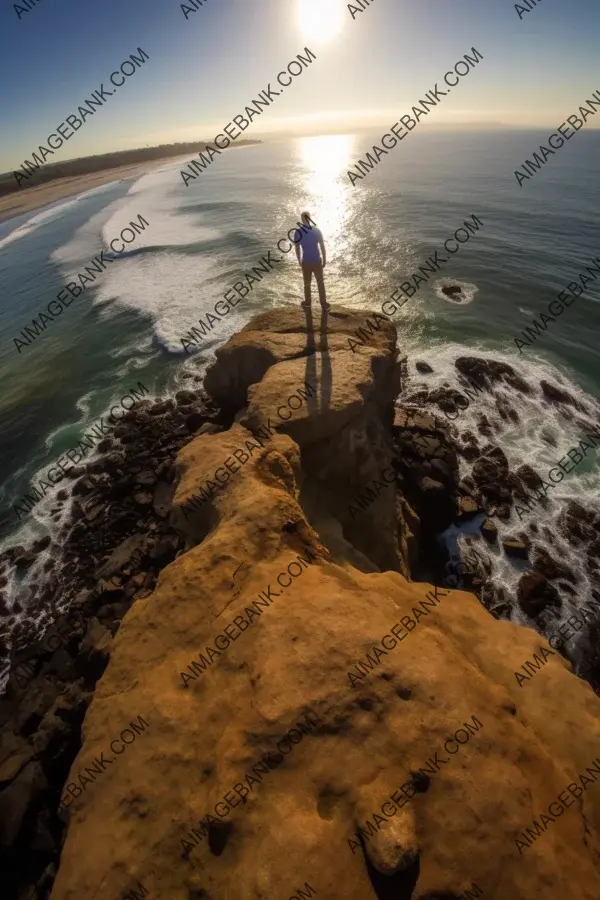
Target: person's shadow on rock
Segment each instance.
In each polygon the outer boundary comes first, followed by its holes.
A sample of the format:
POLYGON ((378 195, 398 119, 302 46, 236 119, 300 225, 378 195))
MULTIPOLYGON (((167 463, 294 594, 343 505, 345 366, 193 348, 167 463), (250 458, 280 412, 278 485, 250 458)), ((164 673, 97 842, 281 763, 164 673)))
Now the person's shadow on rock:
POLYGON ((328 346, 328 335, 327 330, 328 312, 324 309, 322 313, 320 335, 321 339, 320 343, 321 361, 321 408, 323 411, 328 409, 331 403, 332 373, 331 359, 328 346))
POLYGON ((329 408, 331 399, 332 373, 331 362, 328 345, 327 329, 328 313, 324 310, 321 315, 320 332, 320 340, 317 354, 312 308, 305 308, 306 320, 306 356, 305 381, 310 385, 314 386, 316 393, 307 399, 308 414, 313 414, 320 410, 323 411, 329 408), (319 377, 318 364, 319 357, 321 364, 319 377))

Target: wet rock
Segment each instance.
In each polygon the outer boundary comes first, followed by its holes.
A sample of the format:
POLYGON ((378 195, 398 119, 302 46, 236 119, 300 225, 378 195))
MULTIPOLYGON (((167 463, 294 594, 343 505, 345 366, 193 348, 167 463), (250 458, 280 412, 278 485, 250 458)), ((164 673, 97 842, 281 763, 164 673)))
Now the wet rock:
POLYGON ((491 423, 486 415, 481 415, 478 420, 477 426, 478 432, 482 435, 486 437, 491 437, 493 434, 493 429, 491 423))
POLYGON ((68 469, 65 476, 73 480, 81 477, 81 476, 85 475, 86 471, 85 467, 81 466, 76 466, 71 469, 68 469))
POLYGON ((442 425, 442 420, 421 410, 408 407, 396 407, 394 414, 394 429, 402 429, 417 430, 427 432, 436 432, 442 425))
POLYGON ((527 615, 534 618, 541 612, 548 607, 560 608, 562 602, 559 594, 555 587, 548 582, 542 575, 536 572, 528 572, 521 577, 517 589, 517 597, 520 608, 527 615))
POLYGON ((47 535, 35 541, 32 546, 32 553, 38 554, 49 546, 51 542, 51 537, 47 535))
POLYGON ((103 466, 107 473, 114 473, 125 467, 126 457, 124 453, 119 451, 113 451, 103 457, 103 466))
POLYGON ((179 390, 175 396, 175 400, 178 406, 183 406, 190 405, 196 402, 197 396, 194 392, 183 390, 179 390))
POLYGON ((592 567, 600 568, 600 539, 596 538, 587 548, 587 556, 588 564, 592 567))
POLYGON ((133 495, 133 499, 138 505, 142 507, 146 507, 151 505, 153 501, 153 494, 149 492, 145 491, 139 491, 133 495))
POLYGON ((559 562, 552 557, 545 548, 539 545, 534 545, 532 556, 532 564, 536 570, 549 580, 564 579, 572 584, 576 583, 577 579, 575 575, 569 567, 564 564, 559 562))
POLYGON ((467 444, 460 448, 460 453, 465 459, 469 461, 473 461, 479 458, 480 454, 480 450, 476 444, 467 444))
POLYGON ((553 447, 557 447, 558 443, 557 438, 552 434, 548 432, 542 432, 541 437, 547 444, 553 447))
POLYGON ((507 617, 511 611, 511 607, 507 600, 505 592, 502 587, 497 587, 490 583, 484 583, 481 588, 480 597, 482 603, 495 617, 500 618, 507 617))
POLYGON ((459 490, 464 494, 470 495, 476 490, 476 486, 474 481, 470 475, 466 475, 459 483, 459 490))
POLYGON ((74 486, 72 492, 73 496, 85 496, 92 492, 95 488, 95 483, 89 475, 86 475, 78 480, 74 486))
POLYGON ((516 476, 522 481, 526 488, 532 490, 536 490, 541 484, 542 480, 539 474, 528 464, 522 464, 515 472, 516 476))
POLYGON ((596 539, 597 534, 592 524, 593 515, 591 510, 587 510, 578 502, 573 500, 569 500, 566 507, 561 513, 559 517, 559 526, 566 536, 572 543, 577 544, 584 542, 592 543, 596 539))
POLYGON ((154 404, 148 411, 150 416, 159 416, 169 412, 175 407, 175 401, 169 398, 169 399, 154 404))
POLYGON ((559 403, 569 405, 582 412, 586 412, 585 407, 574 397, 567 391, 545 380, 541 380, 540 384, 543 393, 546 399, 553 403, 559 403))
POLYGON ((508 461, 502 450, 498 447, 486 448, 486 449, 473 466, 471 474, 481 496, 487 503, 491 502, 495 503, 510 502, 512 498, 511 492, 507 482, 509 472, 508 461))
POLYGON ((512 558, 527 560, 529 556, 529 547, 527 543, 517 538, 510 537, 502 540, 502 545, 506 555, 512 558))
POLYGON ((30 551, 25 551, 24 553, 16 558, 14 562, 17 571, 22 570, 28 569, 33 563, 36 559, 36 554, 30 551))
POLYGON ((458 410, 457 399, 464 397, 460 392, 455 389, 448 386, 442 386, 430 392, 428 398, 429 402, 436 403, 445 412, 453 414, 458 410))
POLYGON ((531 393, 531 388, 525 380, 519 376, 511 366, 501 361, 476 357, 459 357, 455 362, 455 367, 468 379, 483 387, 489 388, 489 385, 502 380, 515 389, 527 394, 531 393))
POLYGON ((464 519, 470 518, 477 514, 479 510, 478 504, 469 496, 459 498, 458 511, 459 518, 464 519))
POLYGON ((434 372, 433 368, 427 363, 423 361, 416 361, 415 366, 416 370, 421 374, 429 374, 434 372))
POLYGON ((494 544, 497 540, 498 535, 498 531, 496 526, 492 519, 487 518, 482 524, 480 529, 482 535, 489 544, 494 544))
POLYGON ((510 404, 507 400, 502 397, 496 398, 496 405, 501 418, 505 421, 509 421, 517 424, 521 421, 518 413, 510 404))
POLYGON ((568 594, 571 596, 576 596, 577 592, 573 585, 567 582, 562 581, 558 583, 557 587, 561 594, 564 593, 568 594))
POLYGON ((452 299, 454 299, 462 294, 462 289, 460 285, 445 285, 441 287, 441 292, 452 299))
POLYGON ((5 550, 3 556, 12 563, 15 559, 21 556, 25 553, 25 548, 21 545, 15 545, 17 546, 10 547, 5 550))
POLYGON ((194 412, 185 417, 184 423, 188 432, 192 434, 198 431, 201 427, 204 421, 205 417, 199 412, 194 412))

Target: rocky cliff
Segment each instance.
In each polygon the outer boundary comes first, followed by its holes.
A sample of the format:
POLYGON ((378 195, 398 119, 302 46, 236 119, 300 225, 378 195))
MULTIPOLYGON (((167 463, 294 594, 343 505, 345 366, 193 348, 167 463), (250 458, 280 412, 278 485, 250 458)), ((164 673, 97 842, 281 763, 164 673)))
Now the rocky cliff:
POLYGON ((83 720, 81 747, 63 787, 59 816, 68 826, 51 900, 145 896, 175 900, 253 900, 312 896, 353 900, 450 900, 481 896, 491 900, 596 900, 600 895, 599 697, 535 631, 495 619, 473 594, 417 580, 436 576, 433 535, 458 513, 456 455, 436 417, 396 405, 403 373, 393 326, 385 322, 369 341, 351 352, 347 338, 363 321, 344 309, 307 321, 303 313, 277 310, 257 316, 221 349, 205 380, 206 391, 228 417, 227 426, 209 426, 178 451, 169 525, 179 535, 184 548, 160 573, 154 590, 135 599, 109 644, 110 659, 83 720), (418 438, 430 474, 415 476, 410 447, 418 438), (514 674, 529 662, 535 675, 523 683, 514 674))

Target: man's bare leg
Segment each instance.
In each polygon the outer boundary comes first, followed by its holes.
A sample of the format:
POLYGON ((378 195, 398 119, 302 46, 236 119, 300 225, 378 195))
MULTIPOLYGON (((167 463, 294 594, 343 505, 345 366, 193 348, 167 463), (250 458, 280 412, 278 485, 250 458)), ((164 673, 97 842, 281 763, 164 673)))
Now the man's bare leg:
POLYGON ((312 267, 308 264, 303 264, 302 266, 304 286, 304 292, 305 300, 301 305, 305 308, 311 308, 311 291, 312 267))
POLYGON ((326 294, 324 280, 323 268, 322 264, 315 265, 315 275, 317 283, 320 303, 323 310, 326 311, 330 310, 330 306, 326 301, 326 294))

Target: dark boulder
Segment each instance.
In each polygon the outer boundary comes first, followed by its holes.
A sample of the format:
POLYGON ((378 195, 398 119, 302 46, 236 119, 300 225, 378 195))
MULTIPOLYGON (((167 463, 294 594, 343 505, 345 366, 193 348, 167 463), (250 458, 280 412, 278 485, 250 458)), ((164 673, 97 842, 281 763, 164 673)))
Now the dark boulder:
POLYGON ((23 554, 15 559, 14 563, 17 570, 24 570, 30 567, 36 559, 36 554, 31 551, 25 551, 23 554))
POLYGON ((564 564, 559 562, 552 557, 545 548, 539 545, 535 545, 532 554, 532 563, 535 569, 539 572, 546 578, 550 580, 564 579, 574 585, 577 581, 576 577, 570 568, 564 564))
POLYGON ((183 406, 190 405, 196 402, 197 396, 194 392, 183 390, 179 390, 175 396, 175 400, 178 406, 183 406))
POLYGON ((434 372, 433 368, 427 363, 423 361, 416 361, 415 366, 416 370, 421 374, 429 374, 434 372))
POLYGON ((546 399, 553 403, 559 403, 569 405, 582 412, 586 412, 586 408, 567 391, 545 380, 541 380, 540 384, 543 393, 546 399))
POLYGON ((500 361, 475 357, 459 357, 455 362, 455 366, 461 374, 481 387, 489 387, 489 385, 502 380, 515 389, 527 394, 531 393, 531 386, 508 364, 500 361))
POLYGON ((190 434, 197 432, 201 427, 205 421, 205 417, 199 412, 193 412, 186 416, 184 421, 185 427, 190 434))
POLYGON ((169 398, 169 399, 156 403, 148 410, 150 416, 158 416, 163 415, 173 410, 175 406, 175 403, 173 399, 169 398))
POLYGON ((517 589, 517 597, 520 608, 527 615, 533 618, 549 606, 560 608, 562 602, 559 594, 555 587, 548 582, 542 575, 536 572, 528 572, 521 577, 517 589))
POLYGON ((483 453, 474 463, 471 474, 479 492, 485 503, 510 503, 512 496, 508 483, 509 467, 508 461, 503 451, 498 447, 485 448, 483 453))
POLYGON ((527 560, 529 555, 529 544, 515 537, 510 537, 502 540, 502 546, 507 556, 518 559, 527 560))
POLYGON ((459 498, 458 503, 458 520, 463 521, 471 518, 479 512, 479 507, 476 501, 469 496, 464 496, 459 498))
POLYGON ((496 526, 492 519, 487 518, 481 525, 481 533, 487 543, 494 544, 497 540, 498 535, 498 531, 496 526))
POLYGON ((51 542, 51 537, 47 535, 35 541, 32 546, 32 552, 36 554, 41 552, 49 546, 51 542))
POLYGON ((492 437, 493 433, 493 428, 486 415, 481 415, 478 420, 477 427, 479 433, 485 437, 492 437))
POLYGON ((462 295, 462 289, 460 285, 444 285, 441 289, 442 293, 449 297, 453 299, 458 296, 462 295))
POLYGON ((569 541, 575 544, 594 542, 597 536, 597 532, 593 525, 593 513, 578 502, 573 500, 569 500, 565 508, 561 513, 559 517, 559 526, 569 541))

